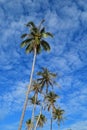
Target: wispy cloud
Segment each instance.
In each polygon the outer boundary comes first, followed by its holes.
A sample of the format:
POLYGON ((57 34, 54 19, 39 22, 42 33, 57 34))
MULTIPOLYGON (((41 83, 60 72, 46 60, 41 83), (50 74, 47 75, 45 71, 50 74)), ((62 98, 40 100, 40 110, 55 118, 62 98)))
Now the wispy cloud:
MULTIPOLYGON (((71 126, 73 130, 79 129, 80 130, 87 129, 86 126, 87 122, 86 121, 87 117, 86 112, 87 103, 86 105, 87 93, 86 85, 87 81, 87 68, 86 70, 87 64, 87 26, 87 9, 86 0, 82 1, 82 0, 76 1, 78 0, 73 0, 60 1, 58 0, 49 2, 48 0, 43 1, 41 0, 35 1, 37 0, 24 0, 26 1, 17 0, 13 1, 9 0, 0 0, 0 74, 0 82, 1 88, 0 86, 1 91, 0 100, 0 119, 8 117, 8 114, 16 112, 21 110, 21 106, 23 105, 24 98, 25 96, 26 86, 28 82, 31 68, 32 64, 32 55, 28 56, 25 56, 24 49, 20 49, 21 38, 20 37, 22 33, 28 31, 24 25, 26 23, 31 20, 35 21, 36 25, 41 19, 45 18, 46 22, 45 23, 47 30, 52 32, 54 35, 54 39, 48 40, 51 44, 52 49, 49 55, 44 53, 37 57, 36 67, 35 72, 43 66, 49 66, 49 69, 54 71, 58 73, 59 77, 58 81, 62 88, 58 92, 60 93, 61 97, 60 101, 60 105, 65 108, 67 117, 69 117, 70 121, 74 120, 77 121, 73 124, 71 126), (80 119, 74 117, 76 116, 80 118, 80 119), (79 124, 78 120, 81 120, 79 124), (83 121, 84 118, 84 123, 83 121)), ((7 123, 6 130, 15 129, 7 123)), ((1 127, 4 129, 4 126, 1 127)))
POLYGON ((0 97, 0 119, 4 118, 8 115, 13 113, 11 112, 16 112, 20 111, 24 102, 25 97, 26 93, 26 90, 28 83, 24 82, 26 83, 20 82, 19 82, 14 85, 16 86, 13 86, 13 88, 7 92, 3 92, 0 97))

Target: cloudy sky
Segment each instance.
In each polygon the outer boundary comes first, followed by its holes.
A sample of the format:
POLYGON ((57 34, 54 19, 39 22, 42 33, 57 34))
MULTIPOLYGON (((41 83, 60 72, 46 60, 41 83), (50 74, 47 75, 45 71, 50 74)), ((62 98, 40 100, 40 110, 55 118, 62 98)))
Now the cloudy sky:
MULTIPOLYGON (((72 130, 87 130, 87 0, 0 0, 0 123, 0 130, 17 130, 20 118, 22 108, 25 97, 27 85, 28 85, 33 55, 26 55, 24 49, 20 49, 20 44, 22 40, 20 36, 27 31, 25 24, 29 21, 34 21, 37 25, 43 18, 46 20, 44 24, 47 30, 54 34, 54 39, 48 39, 52 48, 50 53, 43 53, 37 57, 35 72, 40 69, 43 65, 47 68, 49 65, 49 70, 53 71, 58 73, 58 82, 62 88, 57 91, 60 94, 61 98, 59 102, 61 107, 65 110, 66 119, 63 126, 61 123, 61 127, 63 130, 67 130, 68 128, 72 128, 72 130)), ((28 118, 29 112, 28 110, 25 117, 25 122, 28 118)), ((48 127, 47 123, 43 130, 49 129, 49 125, 48 127)), ((59 128, 54 123, 55 130, 59 128)), ((25 130, 25 124, 24 122, 23 130, 25 130)))

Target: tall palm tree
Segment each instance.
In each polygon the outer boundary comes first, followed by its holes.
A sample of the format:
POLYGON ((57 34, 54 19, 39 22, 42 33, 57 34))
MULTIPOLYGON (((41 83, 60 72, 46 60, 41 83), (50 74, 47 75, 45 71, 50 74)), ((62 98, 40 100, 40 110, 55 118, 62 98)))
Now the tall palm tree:
POLYGON ((39 127, 43 127, 43 126, 45 123, 48 120, 46 119, 45 115, 41 114, 40 115, 36 116, 36 122, 38 120, 38 123, 37 126, 39 126, 39 127), (39 120, 38 120, 39 119, 39 120))
POLYGON ((46 94, 48 92, 48 88, 50 85, 53 89, 53 84, 55 83, 54 79, 56 78, 57 74, 51 72, 46 68, 42 68, 42 71, 38 72, 37 75, 41 77, 38 79, 38 80, 41 85, 42 90, 44 87, 45 85, 46 87, 46 94))
POLYGON ((59 128, 60 128, 60 123, 63 122, 64 118, 63 115, 65 111, 59 107, 57 109, 56 107, 54 111, 53 112, 53 116, 54 120, 57 120, 59 128))
POLYGON ((21 117, 19 126, 18 130, 21 130, 22 126, 25 113, 28 101, 28 97, 30 90, 33 76, 35 63, 36 57, 36 55, 40 53, 42 51, 40 50, 50 51, 50 48, 49 43, 44 40, 44 38, 47 38, 48 36, 53 37, 53 35, 51 33, 47 32, 46 32, 44 27, 42 28, 41 26, 44 21, 45 20, 42 20, 39 25, 38 28, 32 21, 27 23, 26 25, 29 29, 30 27, 30 31, 28 35, 27 33, 22 35, 21 38, 24 38, 24 40, 21 44, 21 47, 26 47, 26 53, 30 53, 33 52, 34 54, 33 62, 32 67, 30 78, 30 81, 27 92, 26 97, 23 108, 21 117))
POLYGON ((33 126, 32 121, 31 123, 31 119, 28 119, 26 122, 27 130, 30 130, 33 126))
POLYGON ((53 103, 55 103, 57 98, 59 98, 59 96, 53 92, 49 92, 45 97, 46 102, 46 106, 49 112, 50 109, 51 113, 51 121, 50 130, 52 130, 52 121, 53 123, 52 116, 52 110, 53 112, 55 108, 55 104, 53 103))

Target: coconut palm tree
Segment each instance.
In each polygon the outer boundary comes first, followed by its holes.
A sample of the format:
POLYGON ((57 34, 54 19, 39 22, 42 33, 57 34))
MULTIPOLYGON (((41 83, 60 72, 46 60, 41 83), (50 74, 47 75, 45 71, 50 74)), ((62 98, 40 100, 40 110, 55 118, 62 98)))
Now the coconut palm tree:
POLYGON ((33 126, 32 121, 31 123, 31 119, 28 119, 26 122, 27 130, 30 130, 33 126))
POLYGON ((63 115, 65 111, 59 107, 57 109, 56 107, 54 111, 53 112, 53 119, 56 120, 57 120, 59 128, 60 128, 60 123, 64 121, 64 119, 63 115))
POLYGON ((28 101, 28 98, 31 86, 33 76, 35 63, 36 59, 36 55, 40 53, 42 51, 40 50, 50 51, 50 48, 49 43, 44 40, 44 38, 47 38, 48 36, 53 37, 53 35, 51 33, 47 32, 46 32, 44 27, 42 28, 41 26, 44 21, 45 20, 42 20, 39 25, 38 27, 32 22, 28 22, 26 25, 26 27, 30 28, 30 30, 29 34, 26 33, 21 36, 21 38, 22 38, 25 40, 21 43, 21 47, 26 47, 26 53, 30 53, 33 52, 34 54, 33 62, 32 67, 30 78, 30 81, 27 92, 26 97, 23 108, 21 117, 19 126, 18 130, 21 130, 22 126, 25 113, 28 101))
POLYGON ((52 130, 52 121, 53 123, 52 116, 52 112, 54 111, 55 107, 55 103, 57 98, 59 98, 59 96, 53 92, 49 92, 45 97, 46 102, 46 106, 49 112, 50 109, 51 111, 51 123, 50 130, 52 130))
POLYGON ((55 83, 54 79, 56 78, 57 74, 51 72, 46 68, 42 68, 42 71, 38 72, 37 75, 41 77, 38 79, 38 80, 41 85, 41 89, 45 88, 43 87, 46 86, 46 94, 48 92, 48 88, 50 85, 53 89, 53 84, 55 83))
POLYGON ((41 114, 40 115, 36 116, 36 122, 38 120, 38 123, 37 126, 39 126, 39 127, 43 127, 43 126, 45 123, 48 120, 46 119, 45 115, 41 114), (39 119, 39 120, 38 120, 39 119))

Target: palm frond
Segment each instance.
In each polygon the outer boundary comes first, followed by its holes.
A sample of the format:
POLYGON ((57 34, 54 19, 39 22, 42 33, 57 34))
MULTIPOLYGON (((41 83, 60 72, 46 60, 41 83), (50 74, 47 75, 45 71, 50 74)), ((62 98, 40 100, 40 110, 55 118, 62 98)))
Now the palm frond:
POLYGON ((29 44, 26 48, 26 50, 25 50, 27 54, 32 52, 33 48, 32 44, 29 44))
POLYGON ((43 41, 42 39, 41 44, 44 50, 49 51, 50 51, 51 47, 50 49, 49 43, 44 40, 43 41))
POLYGON ((21 38, 24 38, 28 36, 29 35, 25 33, 25 34, 22 35, 21 38))
POLYGON ((46 21, 44 19, 42 20, 41 21, 38 28, 40 29, 42 24, 44 24, 42 23, 46 21))
POLYGON ((30 26, 28 27, 33 26, 31 27, 36 28, 35 24, 31 21, 27 23, 26 26, 30 26))
POLYGON ((53 84, 50 80, 49 83, 52 87, 53 90, 53 84))
POLYGON ((38 72, 37 73, 38 76, 42 75, 42 72, 40 71, 38 72))
POLYGON ((47 35, 53 38, 53 34, 49 32, 46 32, 46 36, 47 35))
POLYGON ((44 33, 46 32, 42 33, 42 37, 45 38, 49 37, 49 36, 53 38, 53 34, 52 34, 49 32, 44 33))
POLYGON ((22 48, 31 42, 33 39, 31 38, 32 39, 27 39, 22 42, 21 45, 22 48))
POLYGON ((43 27, 40 32, 41 34, 45 32, 45 27, 43 27))
POLYGON ((34 27, 33 27, 31 31, 34 33, 37 33, 39 31, 38 28, 34 27))
POLYGON ((38 45, 37 46, 37 54, 40 54, 41 52, 41 48, 40 44, 38 45))
POLYGON ((50 71, 50 75, 55 78, 57 75, 56 73, 51 73, 50 71))

